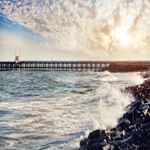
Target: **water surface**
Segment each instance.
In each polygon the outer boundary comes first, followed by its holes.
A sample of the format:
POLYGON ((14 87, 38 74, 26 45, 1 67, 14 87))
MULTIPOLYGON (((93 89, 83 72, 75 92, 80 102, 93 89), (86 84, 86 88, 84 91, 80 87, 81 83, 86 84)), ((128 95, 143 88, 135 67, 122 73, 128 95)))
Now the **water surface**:
POLYGON ((131 100, 131 98, 120 91, 126 86, 137 84, 143 81, 138 73, 118 73, 112 74, 108 72, 99 73, 93 72, 79 72, 75 73, 71 72, 40 72, 12 71, 10 72, 0 72, 0 145, 1 149, 17 149, 21 150, 25 149, 54 150, 69 150, 78 149, 80 140, 91 131, 98 128, 105 129, 115 126, 119 117, 123 114, 125 106, 129 104, 131 100))

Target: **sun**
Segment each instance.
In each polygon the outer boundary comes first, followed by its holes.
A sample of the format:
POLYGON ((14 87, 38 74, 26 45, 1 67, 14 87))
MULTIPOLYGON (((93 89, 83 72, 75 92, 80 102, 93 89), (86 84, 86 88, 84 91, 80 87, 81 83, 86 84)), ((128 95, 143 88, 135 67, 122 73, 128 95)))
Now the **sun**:
POLYGON ((130 39, 131 40, 129 35, 128 34, 127 30, 123 28, 116 28, 118 29, 114 30, 112 34, 115 39, 119 42, 119 44, 125 47, 128 47, 130 43, 130 39))

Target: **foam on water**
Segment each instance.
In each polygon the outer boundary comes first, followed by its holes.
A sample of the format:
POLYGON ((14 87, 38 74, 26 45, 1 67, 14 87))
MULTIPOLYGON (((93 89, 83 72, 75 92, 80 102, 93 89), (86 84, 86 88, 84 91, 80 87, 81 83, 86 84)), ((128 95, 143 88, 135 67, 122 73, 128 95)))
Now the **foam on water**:
POLYGON ((96 128, 105 129, 111 128, 115 126, 117 124, 117 120, 121 117, 124 112, 125 106, 127 106, 131 101, 130 97, 129 97, 121 92, 119 88, 114 87, 109 83, 103 83, 97 90, 97 95, 99 95, 99 100, 97 110, 98 108, 98 113, 96 115, 97 124, 96 128))
POLYGON ((115 126, 119 117, 123 114, 125 106, 129 104, 131 100, 128 96, 122 93, 120 89, 132 84, 136 77, 137 73, 120 74, 102 73, 68 73, 36 72, 26 73, 28 72, 6 73, 4 72, 0 74, 0 80, 5 83, 5 87, 0 85, 1 91, 1 95, 9 95, 9 97, 0 97, 0 134, 2 138, 0 145, 3 149, 7 149, 11 148, 16 149, 51 149, 55 150, 78 149, 80 140, 83 136, 87 136, 89 132, 97 128, 104 129, 115 126), (100 79, 113 76, 119 80, 107 80, 104 81, 100 79), (131 76, 135 77, 127 81, 124 77, 127 76, 131 76))
POLYGON ((128 83, 128 85, 136 85, 141 84, 145 81, 144 80, 140 73, 129 73, 131 74, 127 73, 125 73, 121 74, 117 73, 114 75, 118 76, 119 79, 122 83, 122 81, 128 83))
POLYGON ((102 81, 107 81, 105 82, 110 81, 117 81, 119 79, 117 77, 111 74, 108 74, 107 76, 100 79, 102 81))

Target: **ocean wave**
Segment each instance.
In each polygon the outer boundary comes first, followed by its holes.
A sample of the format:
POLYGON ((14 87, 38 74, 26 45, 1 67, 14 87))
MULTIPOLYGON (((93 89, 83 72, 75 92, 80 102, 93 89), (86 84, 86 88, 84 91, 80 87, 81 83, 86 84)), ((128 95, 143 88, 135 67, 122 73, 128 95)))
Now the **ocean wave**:
POLYGON ((5 79, 5 83, 10 82, 6 84, 3 92, 6 94, 15 89, 15 93, 8 96, 10 96, 6 101, 4 97, 1 97, 0 106, 0 115, 2 115, 0 125, 0 133, 2 137, 4 137, 4 145, 0 145, 5 149, 13 148, 15 149, 19 148, 24 149, 35 149, 46 148, 59 150, 60 149, 64 150, 69 149, 78 149, 80 138, 87 135, 92 130, 98 128, 103 129, 110 128, 116 125, 118 118, 122 115, 125 110, 124 108, 129 104, 132 98, 121 91, 125 86, 133 83, 138 73, 128 73, 128 75, 123 74, 99 73, 94 73, 90 74, 78 72, 79 73, 73 73, 64 74, 66 73, 39 72, 33 72, 29 74, 16 72, 12 79, 12 75, 8 73, 6 77, 0 75, 0 79, 5 79), (105 77, 116 76, 119 81, 100 81, 105 77), (21 94, 26 90, 31 96, 23 95, 20 97, 17 93, 21 92, 21 94), (131 78, 131 80, 127 80, 123 77, 132 75, 135 78, 131 78), (52 81, 50 80, 58 80, 59 82, 52 81), (29 86, 24 86, 26 82, 29 86), (36 96, 36 92, 41 96, 36 96), (11 140, 11 138, 16 139, 18 140, 11 140), (35 88, 39 86, 38 90, 35 88), (9 81, 13 80, 14 82, 9 81))

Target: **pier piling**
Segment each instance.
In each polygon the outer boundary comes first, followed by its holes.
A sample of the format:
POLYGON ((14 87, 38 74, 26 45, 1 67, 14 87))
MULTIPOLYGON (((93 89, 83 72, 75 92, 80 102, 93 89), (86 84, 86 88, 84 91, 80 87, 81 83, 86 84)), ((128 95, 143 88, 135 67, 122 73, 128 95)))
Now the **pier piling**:
POLYGON ((150 61, 20 61, 17 57, 15 61, 1 61, 0 64, 0 71, 9 71, 16 70, 35 71, 97 71, 95 72, 104 71, 119 72, 138 71, 149 71, 150 69, 150 61))

